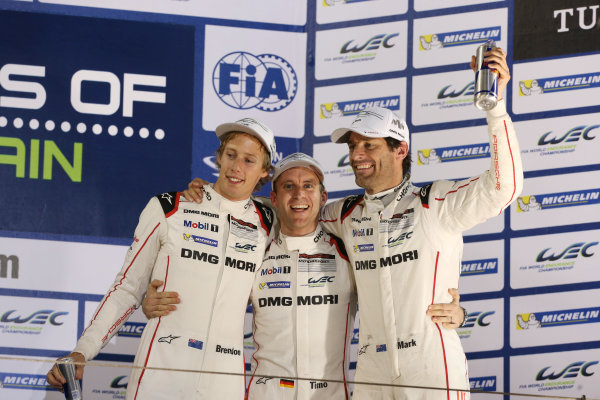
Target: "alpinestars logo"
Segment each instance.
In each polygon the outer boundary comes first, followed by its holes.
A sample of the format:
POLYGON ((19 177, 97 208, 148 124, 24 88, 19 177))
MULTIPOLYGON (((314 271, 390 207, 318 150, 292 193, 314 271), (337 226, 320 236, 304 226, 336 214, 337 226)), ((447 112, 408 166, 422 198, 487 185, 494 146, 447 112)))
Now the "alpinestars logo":
POLYGON ((268 112, 281 110, 287 106, 294 100, 298 88, 297 76, 291 64, 281 57, 273 54, 263 54, 255 55, 242 51, 236 51, 223 56, 217 63, 213 71, 213 87, 220 100, 230 107, 237 109, 249 109, 254 108, 268 112))

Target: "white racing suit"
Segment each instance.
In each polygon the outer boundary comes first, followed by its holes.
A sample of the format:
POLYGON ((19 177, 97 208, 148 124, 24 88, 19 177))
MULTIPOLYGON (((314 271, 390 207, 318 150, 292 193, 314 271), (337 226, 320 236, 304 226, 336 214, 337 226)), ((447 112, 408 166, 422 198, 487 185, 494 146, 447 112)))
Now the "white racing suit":
MULTIPOLYGON (((158 279, 165 282, 161 290, 178 291, 181 301, 175 312, 163 317, 150 319, 142 335, 134 363, 138 366, 162 368, 244 373, 243 346, 243 328, 245 312, 255 273, 262 261, 273 218, 271 210, 251 200, 232 202, 219 195, 209 186, 205 186, 202 205, 187 201, 176 192, 166 193, 152 198, 140 216, 133 243, 127 254, 123 267, 93 316, 90 324, 81 337, 74 351, 84 354, 87 360, 94 358, 129 316, 141 303, 151 280, 158 279)), ((133 369, 127 387, 127 399, 244 399, 245 377, 241 376, 133 369)))
MULTIPOLYGON (((470 389, 465 355, 458 336, 454 330, 444 329, 441 324, 433 323, 425 313, 429 304, 451 302, 448 288, 458 288, 463 245, 462 232, 502 212, 520 193, 523 179, 520 153, 512 124, 502 101, 487 115, 491 154, 491 169, 474 178, 458 181, 437 181, 421 188, 413 186, 408 177, 388 195, 388 205, 372 196, 352 196, 326 206, 322 213, 324 226, 356 250, 349 253, 356 281, 360 309, 359 352, 355 380, 398 385, 411 385, 466 390, 470 389)), ((353 400, 376 399, 416 399, 433 400, 468 399, 469 393, 446 390, 431 390, 355 385, 353 400)))
POLYGON ((345 381, 349 363, 349 345, 352 335, 356 310, 356 294, 346 251, 340 239, 325 233, 319 225, 314 233, 306 236, 294 237, 278 234, 269 247, 252 288, 251 296, 254 313, 254 338, 257 348, 252 360, 254 375, 276 375, 287 379, 253 376, 248 389, 249 399, 255 400, 318 399, 335 400, 348 399, 351 393, 344 383, 327 382, 322 379, 345 381), (309 380, 295 380, 294 377, 313 378, 309 380))

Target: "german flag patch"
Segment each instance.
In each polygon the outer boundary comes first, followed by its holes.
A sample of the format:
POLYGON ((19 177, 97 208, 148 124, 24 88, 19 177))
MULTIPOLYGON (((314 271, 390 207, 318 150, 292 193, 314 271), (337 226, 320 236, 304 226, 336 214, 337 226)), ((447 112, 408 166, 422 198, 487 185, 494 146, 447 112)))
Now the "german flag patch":
POLYGON ((293 380, 281 379, 280 380, 280 387, 294 388, 294 382, 293 380))

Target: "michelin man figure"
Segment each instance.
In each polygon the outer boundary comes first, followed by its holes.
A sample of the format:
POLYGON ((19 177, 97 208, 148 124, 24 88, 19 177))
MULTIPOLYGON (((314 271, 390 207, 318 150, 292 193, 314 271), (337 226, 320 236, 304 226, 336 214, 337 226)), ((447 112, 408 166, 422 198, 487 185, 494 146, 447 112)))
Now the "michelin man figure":
POLYGON ((525 83, 524 81, 519 82, 520 89, 522 94, 527 96, 532 95, 544 94, 543 93, 543 88, 539 86, 539 84, 537 80, 533 80, 531 83, 531 87, 528 88, 525 83))

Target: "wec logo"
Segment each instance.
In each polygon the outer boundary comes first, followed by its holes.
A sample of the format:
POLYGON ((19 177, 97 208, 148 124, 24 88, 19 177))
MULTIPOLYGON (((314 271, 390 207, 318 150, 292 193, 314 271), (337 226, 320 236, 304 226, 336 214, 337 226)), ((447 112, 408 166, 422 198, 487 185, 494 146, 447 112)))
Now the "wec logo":
POLYGON ((50 310, 41 310, 34 312, 27 317, 23 317, 17 316, 11 317, 11 314, 17 310, 11 310, 4 313, 0 319, 0 322, 5 323, 25 324, 26 323, 42 325, 46 324, 48 321, 51 325, 58 326, 63 325, 63 322, 58 321, 58 317, 70 314, 67 312, 56 311, 50 310))
POLYGON ((542 369, 537 373, 536 377, 536 381, 549 380, 556 380, 560 378, 576 378, 581 372, 581 375, 586 377, 591 376, 595 373, 588 371, 588 368, 599 363, 598 361, 594 361, 586 362, 580 361, 578 362, 574 362, 570 364, 561 371, 555 373, 551 372, 547 373, 547 371, 552 367, 546 367, 542 369))
POLYGON ((255 251, 256 247, 256 245, 236 243, 234 249, 239 252, 245 252, 243 253, 251 252, 255 251))
POLYGON ((335 277, 333 276, 324 276, 319 278, 315 278, 309 277, 308 279, 308 283, 311 284, 324 284, 333 282, 335 277))
POLYGON ((283 109, 291 103, 296 95, 298 83, 296 74, 292 66, 284 58, 271 54, 261 54, 256 56, 247 52, 240 51, 227 54, 218 61, 213 71, 213 87, 220 100, 230 107, 238 109, 247 109, 256 108, 262 111, 277 111, 283 109))
POLYGON ((542 146, 547 145, 553 145, 561 143, 576 142, 581 138, 585 140, 591 140, 595 139, 595 136, 590 136, 589 133, 592 130, 600 127, 600 125, 593 125, 589 126, 578 126, 573 128, 568 131, 563 135, 559 137, 549 137, 552 133, 552 131, 547 132, 540 137, 538 141, 538 145, 542 146))
POLYGON ((128 384, 127 380, 127 376, 119 376, 115 378, 111 381, 110 387, 112 388, 121 389, 126 389, 128 384))
POLYGON ((390 43, 390 40, 395 37, 399 36, 399 33, 394 33, 390 34, 382 34, 376 35, 367 40, 362 46, 356 45, 350 47, 355 40, 350 40, 343 45, 340 51, 340 54, 344 54, 352 52, 356 53, 362 51, 377 50, 381 45, 385 48, 389 48, 394 47, 395 43, 390 43))
POLYGON ((338 167, 346 167, 350 166, 349 154, 345 154, 341 159, 340 158, 337 164, 338 167))
POLYGON ((580 254, 584 257, 592 257, 595 253, 588 252, 588 248, 598 245, 599 242, 593 242, 587 243, 579 242, 581 243, 576 243, 569 246, 559 254, 546 254, 551 248, 546 248, 539 253, 536 259, 537 262, 554 261, 561 259, 568 259, 577 258, 580 254))
POLYGON ((495 311, 490 311, 486 312, 474 312, 468 314, 464 323, 462 327, 467 328, 471 328, 475 326, 475 324, 482 327, 488 326, 492 323, 485 320, 486 318, 495 314, 495 311))
POLYGON ((472 96, 474 93, 474 83, 469 81, 462 89, 456 90, 452 88, 452 85, 448 85, 442 88, 439 92, 437 96, 438 99, 455 98, 461 96, 472 96))

